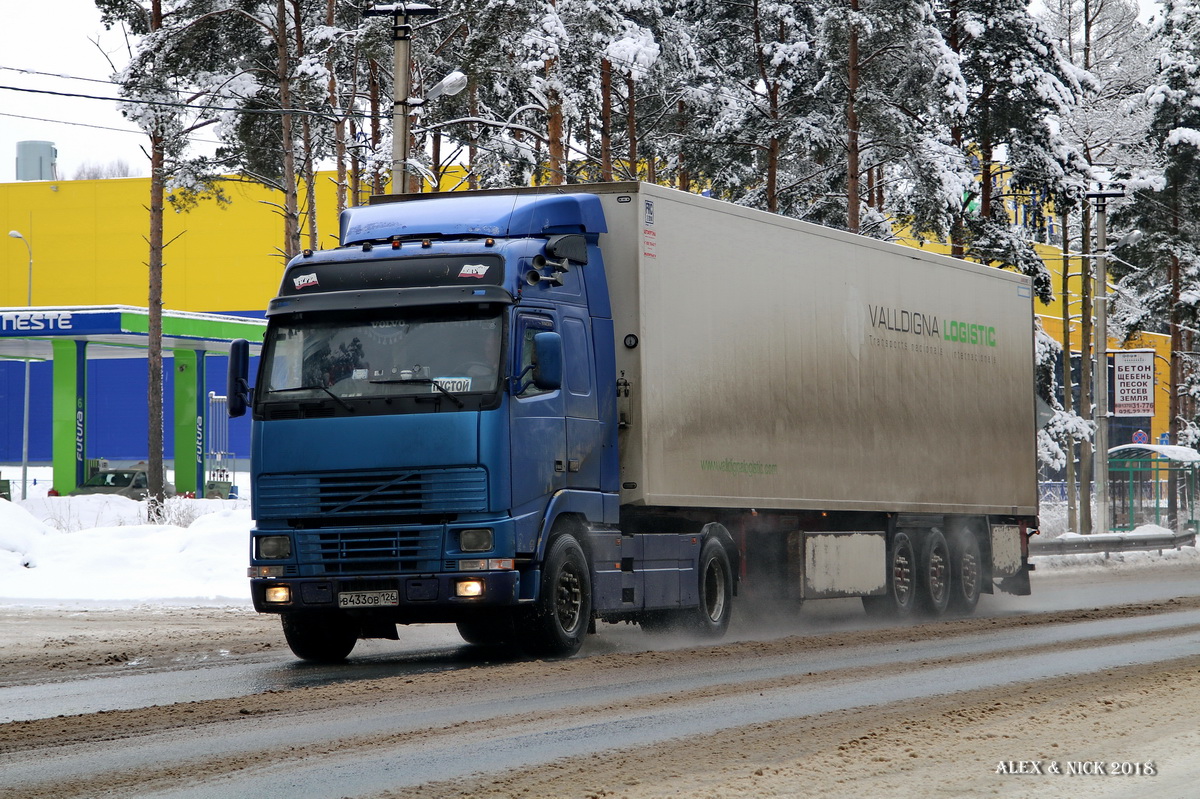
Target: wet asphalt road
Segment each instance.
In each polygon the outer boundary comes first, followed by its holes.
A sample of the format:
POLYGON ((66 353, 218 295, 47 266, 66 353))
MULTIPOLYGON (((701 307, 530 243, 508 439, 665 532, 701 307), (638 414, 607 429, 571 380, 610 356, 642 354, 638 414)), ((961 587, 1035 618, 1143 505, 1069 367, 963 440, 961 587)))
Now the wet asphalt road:
MULTIPOLYGON (((322 666, 296 661, 285 648, 273 652, 167 670, 140 670, 118 675, 65 680, 33 685, 0 686, 0 723, 67 715, 244 696, 270 691, 467 668, 491 663, 519 661, 519 656, 465 646, 452 625, 424 625, 401 629, 401 641, 361 641, 346 665, 322 666)), ((1017 597, 1001 594, 982 597, 976 616, 1002 617, 1034 612, 1095 608, 1180 597, 1200 595, 1200 575, 1188 570, 1175 569, 1160 571, 1035 573, 1032 597, 1017 597)), ((828 632, 867 629, 880 624, 865 617, 858 600, 826 600, 806 603, 802 608, 745 611, 740 608, 727 640, 762 640, 786 635, 817 636, 828 632)), ((658 639, 628 625, 600 625, 600 635, 592 636, 578 657, 617 652, 636 652, 689 645, 693 642, 658 639)))

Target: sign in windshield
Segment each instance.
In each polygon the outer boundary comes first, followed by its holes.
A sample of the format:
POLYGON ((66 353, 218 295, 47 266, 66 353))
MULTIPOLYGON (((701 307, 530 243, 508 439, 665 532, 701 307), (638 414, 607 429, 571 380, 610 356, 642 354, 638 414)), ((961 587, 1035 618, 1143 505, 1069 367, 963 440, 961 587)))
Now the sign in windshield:
POLYGON ((503 325, 500 314, 435 314, 394 310, 371 314, 334 312, 283 318, 269 326, 264 353, 262 400, 289 399, 293 394, 307 392, 317 396, 331 396, 342 401, 360 397, 391 396, 434 393, 448 395, 497 391, 500 384, 503 325))

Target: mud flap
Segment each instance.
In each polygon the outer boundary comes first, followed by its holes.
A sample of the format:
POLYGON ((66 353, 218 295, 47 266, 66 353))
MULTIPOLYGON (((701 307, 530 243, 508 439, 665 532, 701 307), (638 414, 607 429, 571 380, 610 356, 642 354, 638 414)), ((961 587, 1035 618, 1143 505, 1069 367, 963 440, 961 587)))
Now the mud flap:
POLYGON ((999 586, 1000 590, 1013 595, 1026 596, 1031 594, 1031 590, 1028 570, 1024 569, 1015 574, 1004 578, 1000 581, 999 586))

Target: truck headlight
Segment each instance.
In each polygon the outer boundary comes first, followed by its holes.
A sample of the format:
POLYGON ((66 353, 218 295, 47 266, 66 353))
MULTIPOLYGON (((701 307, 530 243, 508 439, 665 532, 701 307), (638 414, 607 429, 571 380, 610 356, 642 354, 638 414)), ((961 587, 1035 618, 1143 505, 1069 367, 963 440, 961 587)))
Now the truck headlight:
POLYGON ((257 543, 258 559, 285 559, 291 557, 291 539, 287 536, 261 536, 256 539, 257 543))
POLYGON ((494 545, 493 530, 489 528, 472 528, 461 530, 459 536, 460 550, 464 552, 482 552, 491 550, 494 545))
POLYGON ((482 596, 484 592, 484 584, 482 580, 473 580, 461 580, 456 583, 456 597, 462 597, 473 598, 482 596))
POLYGON ((264 593, 264 599, 266 603, 285 604, 289 602, 291 598, 289 585, 280 585, 267 587, 264 593))

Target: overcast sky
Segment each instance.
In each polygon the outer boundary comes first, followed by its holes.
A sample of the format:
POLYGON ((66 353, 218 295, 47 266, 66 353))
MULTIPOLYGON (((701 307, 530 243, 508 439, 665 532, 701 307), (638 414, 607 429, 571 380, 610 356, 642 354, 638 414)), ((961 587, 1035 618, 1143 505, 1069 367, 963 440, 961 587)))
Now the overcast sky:
POLYGON ((15 91, 10 87, 115 98, 117 89, 106 81, 113 71, 108 60, 121 67, 127 62, 126 45, 121 30, 105 31, 93 0, 54 0, 45 3, 32 0, 0 0, 4 12, 0 32, 0 135, 0 182, 14 181, 17 142, 29 140, 54 142, 58 152, 58 179, 71 179, 83 163, 105 164, 118 160, 126 161, 135 175, 148 175, 148 162, 140 147, 146 138, 121 116, 113 102, 15 91), (23 70, 90 79, 83 80, 27 74, 23 70))

